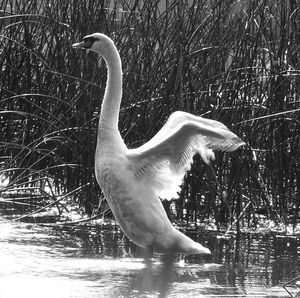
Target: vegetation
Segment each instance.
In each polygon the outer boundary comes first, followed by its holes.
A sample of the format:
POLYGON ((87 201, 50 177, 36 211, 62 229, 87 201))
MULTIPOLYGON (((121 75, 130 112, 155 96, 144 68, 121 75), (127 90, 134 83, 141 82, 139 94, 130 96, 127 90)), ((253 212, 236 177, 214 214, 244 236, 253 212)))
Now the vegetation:
POLYGON ((300 153, 299 149, 300 121, 299 106, 300 58, 299 53, 300 11, 296 0, 254 1, 238 0, 162 1, 117 0, 45 1, 3 0, 0 5, 0 65, 1 69, 0 96, 0 206, 8 212, 14 207, 23 214, 37 210, 47 210, 54 206, 60 214, 71 205, 79 206, 90 215, 100 213, 99 200, 102 196, 94 177, 93 168, 98 116, 106 81, 106 66, 93 55, 72 49, 71 45, 87 34, 98 31, 108 34, 114 39, 121 54, 124 77, 124 89, 119 128, 129 147, 139 146, 156 133, 172 111, 181 110, 221 121, 247 142, 247 146, 231 154, 218 153, 213 166, 206 166, 196 155, 194 165, 185 180, 179 200, 164 203, 172 218, 194 223, 213 220, 218 227, 225 225, 252 226, 256 224, 258 214, 279 222, 296 224, 299 220, 300 200, 300 153))

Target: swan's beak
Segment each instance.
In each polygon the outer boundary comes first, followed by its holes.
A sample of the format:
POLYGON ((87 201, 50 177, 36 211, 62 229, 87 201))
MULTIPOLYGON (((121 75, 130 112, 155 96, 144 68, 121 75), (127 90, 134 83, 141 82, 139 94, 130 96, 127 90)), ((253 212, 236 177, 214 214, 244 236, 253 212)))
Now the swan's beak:
POLYGON ((83 41, 78 43, 73 44, 72 47, 74 48, 91 49, 94 42, 95 42, 95 38, 89 36, 85 36, 87 37, 84 37, 83 41))
POLYGON ((75 43, 71 46, 74 48, 81 48, 86 49, 87 47, 86 43, 83 41, 82 42, 76 43, 75 43))

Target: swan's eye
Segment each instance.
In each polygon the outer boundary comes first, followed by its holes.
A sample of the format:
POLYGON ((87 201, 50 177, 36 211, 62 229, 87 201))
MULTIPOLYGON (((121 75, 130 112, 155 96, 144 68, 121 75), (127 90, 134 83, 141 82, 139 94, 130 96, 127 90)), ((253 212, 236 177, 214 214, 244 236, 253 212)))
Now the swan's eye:
POLYGON ((92 36, 87 36, 83 38, 84 46, 84 48, 88 48, 87 49, 91 48, 94 42, 98 40, 98 39, 92 36))

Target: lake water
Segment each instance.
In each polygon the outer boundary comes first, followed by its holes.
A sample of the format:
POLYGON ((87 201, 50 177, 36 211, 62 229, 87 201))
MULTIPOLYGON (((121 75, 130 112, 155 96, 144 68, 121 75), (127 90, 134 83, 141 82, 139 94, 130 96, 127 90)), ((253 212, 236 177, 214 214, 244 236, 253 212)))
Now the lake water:
MULTIPOLYGON (((122 236, 118 227, 109 222, 101 225, 61 226, 50 226, 4 221, 0 221, 0 298, 71 297, 83 298, 88 297, 158 297, 158 290, 156 284, 162 277, 162 269, 163 263, 160 256, 154 256, 152 267, 152 288, 142 289, 142 282, 145 275, 145 266, 142 256, 142 251, 122 236)), ((194 256, 186 257, 184 266, 176 260, 173 270, 169 273, 168 297, 289 297, 297 295, 296 280, 286 287, 291 292, 291 296, 282 286, 300 275, 300 237, 292 236, 288 237, 276 234, 250 234, 232 235, 225 237, 215 232, 189 233, 192 238, 211 248, 212 256, 194 256)))

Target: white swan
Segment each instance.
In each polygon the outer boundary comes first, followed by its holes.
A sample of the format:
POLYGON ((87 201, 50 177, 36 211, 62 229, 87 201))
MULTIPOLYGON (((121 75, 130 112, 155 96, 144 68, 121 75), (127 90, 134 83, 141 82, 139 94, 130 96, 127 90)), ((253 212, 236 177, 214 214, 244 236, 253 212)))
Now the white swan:
POLYGON ((235 150, 244 144, 236 135, 228 130, 222 123, 212 120, 206 119, 184 112, 173 112, 167 122, 151 140, 139 148, 133 149, 128 149, 123 140, 118 129, 119 112, 122 93, 122 72, 120 56, 112 40, 104 34, 96 33, 84 37, 82 42, 73 44, 73 47, 91 50, 103 56, 108 69, 107 82, 99 121, 95 163, 96 178, 104 194, 115 217, 126 236, 137 245, 147 248, 151 247, 158 253, 210 254, 209 249, 194 241, 173 227, 167 216, 160 199, 170 199, 177 196, 177 192, 185 174, 190 168, 194 154, 199 153, 204 161, 208 164, 214 157, 213 150, 231 151, 235 150))

